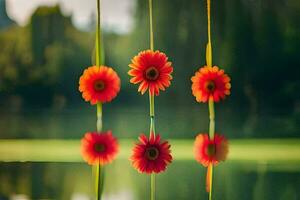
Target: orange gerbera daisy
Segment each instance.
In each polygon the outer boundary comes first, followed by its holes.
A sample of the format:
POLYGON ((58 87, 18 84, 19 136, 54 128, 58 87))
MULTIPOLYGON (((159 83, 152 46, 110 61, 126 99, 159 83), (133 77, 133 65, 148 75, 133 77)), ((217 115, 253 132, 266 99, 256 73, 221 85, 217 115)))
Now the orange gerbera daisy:
POLYGON ((108 132, 103 132, 99 133, 95 132, 89 132, 85 134, 81 141, 81 151, 83 158, 88 164, 93 165, 99 164, 104 165, 110 163, 115 159, 119 149, 119 146, 117 142, 117 139, 113 136, 111 131, 106 131, 108 132))
POLYGON ((172 78, 171 74, 173 71, 172 63, 167 61, 169 60, 164 53, 157 51, 147 50, 141 52, 136 56, 132 59, 132 63, 128 66, 132 69, 127 73, 131 76, 133 76, 130 81, 131 83, 136 84, 140 83, 138 91, 144 94, 149 87, 150 94, 158 96, 160 90, 165 90, 165 88, 169 87, 171 83, 170 82, 172 78))
POLYGON ((143 134, 139 137, 139 141, 141 142, 136 144, 133 149, 133 153, 130 159, 132 162, 133 167, 141 173, 145 173, 149 174, 154 173, 159 173, 165 170, 168 164, 172 162, 172 158, 170 149, 170 145, 167 141, 161 142, 160 134, 155 136, 152 132, 149 139, 143 134))
POLYGON ((200 134, 195 138, 194 149, 195 159, 201 164, 206 167, 211 163, 211 164, 216 165, 221 161, 225 161, 228 153, 228 143, 227 139, 223 136, 218 134, 215 134, 214 139, 212 140, 211 141, 208 134, 200 134))
POLYGON ((230 95, 230 87, 231 89, 230 79, 228 75, 224 73, 224 70, 220 70, 217 66, 211 67, 205 66, 201 68, 200 68, 191 79, 192 81, 192 92, 198 102, 206 102, 210 99, 208 98, 213 98, 214 101, 217 102, 221 99, 224 99, 226 95, 230 95))
POLYGON ((109 67, 103 66, 97 67, 99 66, 93 66, 84 70, 83 74, 80 78, 79 83, 79 91, 82 92, 82 97, 86 100, 84 101, 89 101, 92 105, 96 104, 100 102, 102 103, 109 102, 116 97, 118 93, 120 90, 120 79, 116 72, 111 68, 109 67))

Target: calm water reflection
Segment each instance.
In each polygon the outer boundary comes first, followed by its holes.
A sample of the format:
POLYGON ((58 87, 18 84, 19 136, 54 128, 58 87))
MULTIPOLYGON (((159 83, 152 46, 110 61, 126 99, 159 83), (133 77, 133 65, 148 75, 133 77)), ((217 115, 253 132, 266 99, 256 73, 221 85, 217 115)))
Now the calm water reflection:
MULTIPOLYGON (((68 200, 66 199, 78 200, 93 199, 93 192, 92 171, 90 167, 82 163, 0 163, 0 200, 8 199, 14 196, 14 199, 55 199, 68 200), (17 196, 14 194, 23 194, 17 196)), ((224 200, 290 200, 296 200, 300 199, 300 192, 298 189, 300 185, 300 170, 285 171, 280 169, 274 170, 265 165, 260 164, 249 168, 237 163, 228 162, 222 164, 215 169, 214 195, 215 199, 224 200)), ((193 200, 206 199, 207 195, 205 191, 205 169, 200 166, 194 161, 175 161, 170 167, 168 171, 162 174, 157 177, 157 199, 162 200, 168 200, 172 199, 181 200, 193 200)), ((104 200, 135 200, 148 199, 149 178, 145 175, 141 175, 132 169, 129 162, 125 160, 117 160, 116 162, 106 167, 104 200)))

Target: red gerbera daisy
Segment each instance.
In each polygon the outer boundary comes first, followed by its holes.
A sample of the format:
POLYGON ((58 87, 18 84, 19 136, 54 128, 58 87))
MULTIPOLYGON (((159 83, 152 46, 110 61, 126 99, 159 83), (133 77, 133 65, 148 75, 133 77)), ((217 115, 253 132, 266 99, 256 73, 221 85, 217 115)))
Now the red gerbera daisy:
POLYGON ((217 103, 220 99, 224 99, 226 95, 230 95, 230 87, 231 89, 230 79, 228 75, 224 73, 224 70, 220 70, 217 66, 211 67, 205 66, 201 68, 200 68, 191 79, 192 81, 192 92, 198 102, 207 102, 211 97, 217 103))
POLYGON ((117 142, 117 139, 113 136, 111 131, 106 131, 108 132, 103 132, 99 133, 95 132, 90 132, 85 134, 81 141, 81 151, 83 158, 88 164, 92 165, 99 164, 104 165, 110 163, 115 159, 119 149, 119 146, 117 142))
POLYGON ((99 66, 93 66, 84 70, 84 72, 79 81, 79 91, 82 92, 82 97, 86 100, 84 101, 89 101, 93 105, 98 103, 99 102, 103 103, 108 102, 115 98, 120 90, 120 79, 116 72, 111 68, 109 67, 103 66, 97 67, 99 66))
POLYGON ((141 52, 136 56, 132 59, 132 63, 128 66, 132 69, 127 73, 131 76, 133 76, 130 81, 131 83, 136 84, 140 83, 138 91, 144 94, 149 87, 150 94, 158 96, 159 94, 159 90, 165 90, 165 88, 169 87, 171 83, 170 82, 172 78, 171 74, 173 71, 172 63, 167 61, 168 59, 165 54, 158 51, 147 50, 141 52))
POLYGON ((224 136, 216 134, 215 135, 213 140, 210 140, 209 135, 207 134, 200 134, 196 137, 194 145, 194 152, 196 160, 201 164, 206 167, 211 163, 211 164, 216 165, 221 161, 225 161, 228 153, 228 142, 226 138, 224 136))
POLYGON ((140 142, 135 145, 133 149, 133 153, 130 159, 132 162, 133 167, 141 173, 145 173, 149 174, 154 173, 159 173, 165 170, 168 164, 172 162, 172 158, 170 149, 170 145, 167 141, 161 142, 160 134, 155 136, 152 132, 149 139, 143 134, 139 137, 140 142))

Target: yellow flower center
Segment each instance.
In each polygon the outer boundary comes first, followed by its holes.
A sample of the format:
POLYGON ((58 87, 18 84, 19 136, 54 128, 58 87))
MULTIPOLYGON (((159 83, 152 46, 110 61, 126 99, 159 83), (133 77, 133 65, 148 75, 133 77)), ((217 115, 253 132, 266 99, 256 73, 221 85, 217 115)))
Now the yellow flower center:
POLYGON ((94 83, 94 89, 99 92, 100 91, 104 90, 105 86, 104 82, 101 80, 96 80, 94 83))
POLYGON ((146 70, 145 74, 146 78, 151 81, 154 81, 158 79, 159 75, 159 71, 154 67, 150 67, 146 70))
POLYGON ((94 150, 99 153, 104 152, 106 149, 105 145, 103 144, 96 143, 94 146, 94 150))
POLYGON ((145 153, 147 158, 147 159, 152 160, 156 160, 158 158, 159 154, 159 150, 155 147, 150 147, 148 148, 147 148, 145 153))
POLYGON ((206 150, 206 154, 209 156, 214 156, 216 153, 216 148, 215 144, 209 144, 206 150))
POLYGON ((205 87, 208 92, 214 92, 214 91, 216 88, 215 82, 211 80, 210 80, 205 83, 205 87))

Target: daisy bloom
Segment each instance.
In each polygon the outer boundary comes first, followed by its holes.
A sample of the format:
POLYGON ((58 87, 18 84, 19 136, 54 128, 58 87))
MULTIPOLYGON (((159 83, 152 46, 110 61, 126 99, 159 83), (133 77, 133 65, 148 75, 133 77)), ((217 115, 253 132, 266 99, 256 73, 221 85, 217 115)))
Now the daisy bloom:
POLYGON ((111 131, 106 131, 108 132, 99 132, 101 133, 93 132, 89 132, 85 134, 81 141, 81 153, 83 157, 83 158, 88 164, 93 165, 99 164, 102 165, 108 164, 112 162, 116 157, 119 150, 119 146, 117 142, 117 139, 113 136, 111 131))
POLYGON ((192 83, 192 92, 198 102, 206 102, 211 98, 214 102, 218 102, 221 100, 219 99, 224 99, 226 95, 230 95, 230 87, 231 89, 230 79, 228 75, 224 73, 224 70, 221 70, 216 66, 211 67, 205 66, 201 68, 200 68, 191 79, 192 83))
POLYGON ((84 70, 83 74, 80 78, 79 83, 79 91, 82 92, 82 97, 83 97, 85 101, 89 101, 93 105, 99 103, 104 103, 109 102, 116 97, 118 93, 120 90, 120 79, 116 72, 111 68, 110 67, 102 66, 92 66, 84 70))
POLYGON ((164 91, 168 87, 170 86, 170 82, 172 78, 171 74, 173 71, 172 63, 168 61, 168 57, 164 53, 157 51, 147 50, 141 52, 136 56, 132 59, 132 63, 128 65, 131 68, 128 73, 130 76, 134 76, 130 80, 131 83, 136 84, 140 83, 138 91, 144 94, 149 87, 150 94, 158 96, 160 90, 164 91))
POLYGON ((208 167, 210 163, 211 164, 216 165, 221 161, 225 161, 228 153, 228 143, 227 139, 223 136, 218 134, 215 134, 213 140, 210 139, 208 134, 199 134, 196 138, 194 144, 194 149, 195 159, 201 164, 206 167, 208 167))
POLYGON ((133 167, 141 173, 145 173, 149 174, 154 173, 159 173, 165 171, 166 168, 168 164, 172 162, 172 158, 170 148, 171 145, 166 141, 161 141, 161 139, 160 135, 156 135, 156 136, 152 133, 151 132, 149 140, 143 133, 139 138, 140 142, 135 145, 133 149, 132 155, 130 159, 132 162, 133 167))

